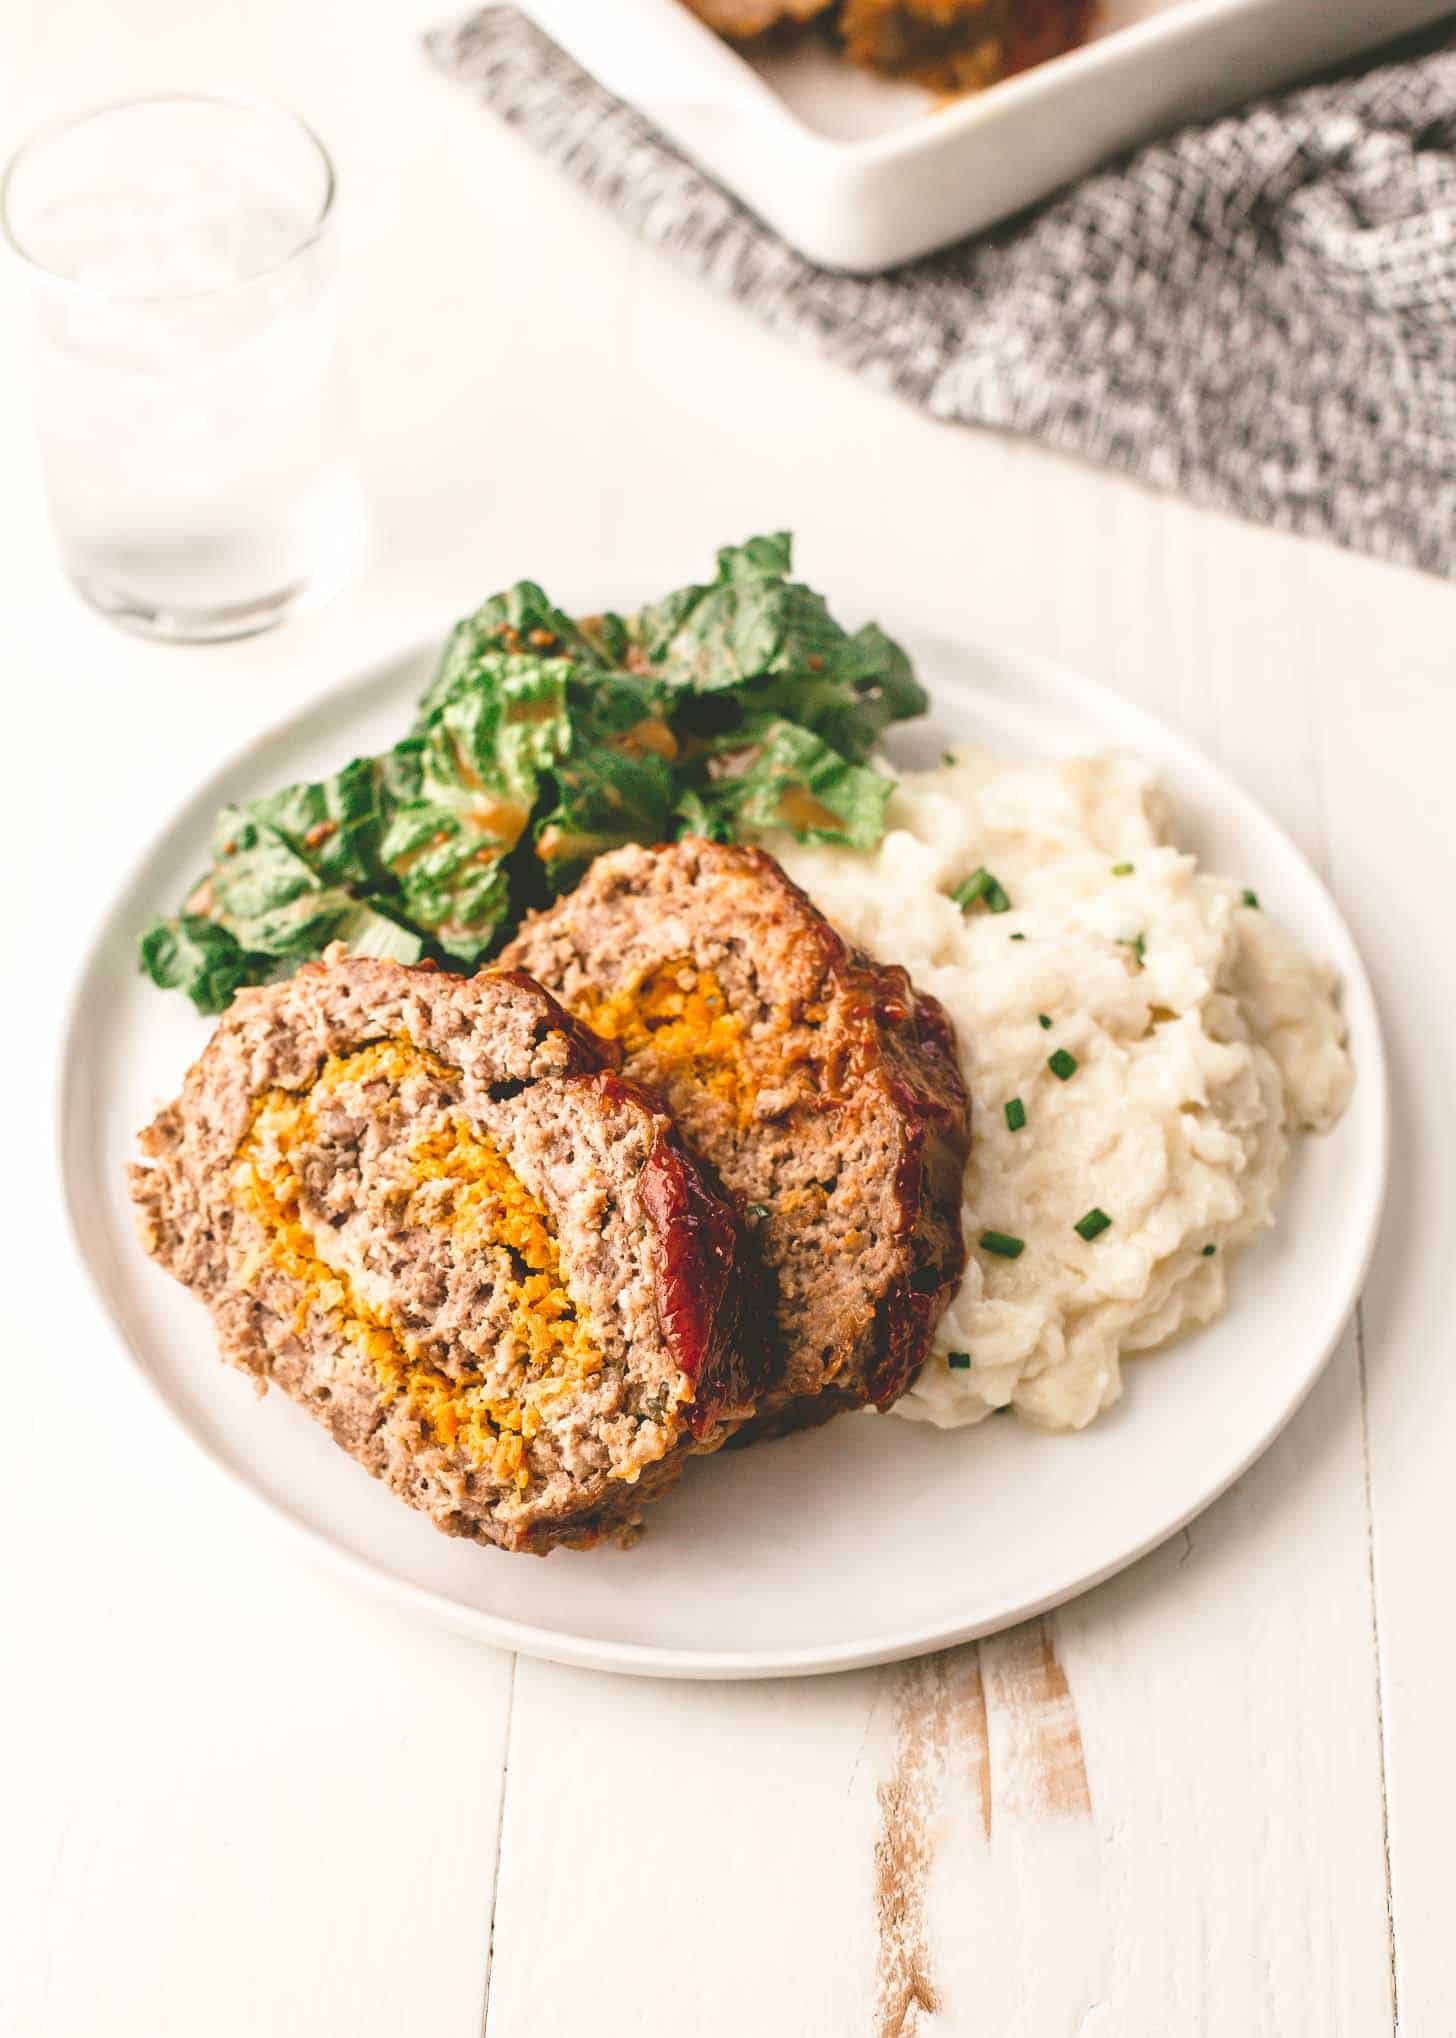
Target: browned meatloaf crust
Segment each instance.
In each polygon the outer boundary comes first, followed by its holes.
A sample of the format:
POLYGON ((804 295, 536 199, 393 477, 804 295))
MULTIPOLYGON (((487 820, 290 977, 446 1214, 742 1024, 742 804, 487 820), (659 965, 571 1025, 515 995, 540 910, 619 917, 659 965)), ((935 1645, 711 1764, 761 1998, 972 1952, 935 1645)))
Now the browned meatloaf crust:
POLYGON ((283 984, 241 992, 173 1102, 144 1131, 131 1185, 146 1250, 210 1306, 224 1359, 297 1399, 363 1465, 447 1532, 519 1551, 588 1544, 637 1524, 643 1503, 676 1482, 687 1454, 716 1448, 755 1402, 738 1346, 737 1224, 658 1106, 608 1066, 616 1058, 524 975, 488 972, 471 981, 335 952, 283 984))
POLYGON ((844 0, 839 23, 849 61, 890 75, 912 79, 934 91, 952 94, 980 89, 1076 46, 1087 34, 1091 0, 844 0))
POLYGON ((1077 46, 1088 34, 1092 0, 686 0, 686 4, 719 34, 746 43, 773 31, 802 32, 806 23, 830 21, 850 63, 893 77, 910 79, 941 95, 978 90, 1077 46))
POLYGON ((834 0, 687 0, 688 7, 718 33, 735 40, 751 39, 786 23, 806 21, 827 11, 834 0))
POLYGON ((797 1426, 870 1401, 886 1408, 914 1381, 934 1328, 964 1269, 960 1192, 969 1143, 969 1105, 947 1016, 899 970, 880 967, 846 944, 767 853, 689 838, 671 847, 628 847, 598 858, 577 890, 527 922, 502 961, 531 971, 577 1015, 623 1047, 626 1071, 653 1087, 738 1200, 762 1256, 774 1315, 762 1328, 782 1381, 764 1405, 754 1433, 797 1426))

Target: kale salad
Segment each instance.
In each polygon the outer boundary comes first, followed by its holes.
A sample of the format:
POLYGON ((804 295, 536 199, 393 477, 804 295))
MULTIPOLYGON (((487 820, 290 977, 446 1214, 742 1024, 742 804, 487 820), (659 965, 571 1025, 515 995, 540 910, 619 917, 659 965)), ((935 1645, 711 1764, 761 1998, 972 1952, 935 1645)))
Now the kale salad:
POLYGON ((630 842, 655 843, 690 834, 735 841, 786 828, 803 842, 874 848, 893 781, 868 760, 885 727, 923 712, 927 700, 902 649, 872 623, 849 634, 815 591, 793 579, 790 536, 774 533, 719 552, 714 580, 680 588, 634 614, 571 619, 529 580, 493 597, 454 629, 408 733, 383 755, 353 759, 329 779, 296 784, 220 812, 208 867, 173 917, 156 921, 140 936, 140 965, 159 987, 183 990, 203 1014, 223 1011, 239 986, 274 980, 341 940, 350 951, 471 971, 489 959, 529 911, 575 885, 595 855, 630 842))

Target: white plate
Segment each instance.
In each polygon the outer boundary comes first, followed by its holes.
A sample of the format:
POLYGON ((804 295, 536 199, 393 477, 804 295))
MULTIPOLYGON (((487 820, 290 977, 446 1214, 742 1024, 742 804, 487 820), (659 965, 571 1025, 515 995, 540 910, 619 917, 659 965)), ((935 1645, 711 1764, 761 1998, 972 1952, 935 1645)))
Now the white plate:
POLYGON ((823 266, 867 273, 898 264, 984 228, 1045 196, 1118 152, 1189 121, 1206 120, 1250 98, 1430 22, 1449 10, 1450 0, 1100 0, 1093 41, 1032 70, 933 111, 930 95, 853 71, 810 41, 789 52, 747 58, 723 43, 677 0, 526 0, 542 27, 612 92, 630 103, 804 254, 823 266))
POLYGON ((994 1630, 1069 1597, 1155 1546, 1217 1497, 1273 1439, 1315 1380, 1354 1306, 1375 1234, 1385 1174, 1386 1084, 1378 1025, 1365 972, 1336 907, 1293 845, 1240 791, 1171 732, 1093 683, 1025 660, 908 639, 937 701, 932 720, 903 733, 906 762, 926 761, 959 740, 1032 756, 1120 748, 1153 759, 1177 805, 1182 839, 1209 863, 1256 886, 1265 905, 1341 972, 1358 1079, 1350 1111, 1328 1139, 1302 1141, 1279 1230, 1239 1256, 1228 1316, 1165 1352, 1132 1360, 1122 1404, 1082 1435, 1041 1435, 1010 1418, 948 1435, 871 1414, 691 1468, 680 1489, 652 1511, 640 1546, 528 1560, 445 1538, 366 1475, 280 1393, 258 1402, 249 1380, 218 1363, 206 1313, 144 1257, 134 1241, 123 1175, 135 1132, 176 1087, 209 1030, 180 997, 158 994, 135 971, 134 934, 154 910, 169 908, 204 866, 210 821, 220 803, 328 769, 397 738, 431 664, 428 655, 396 660, 328 696, 246 750, 184 805, 110 907, 81 975, 62 1045, 61 1140, 66 1189, 79 1249, 132 1360, 173 1415, 218 1464, 323 1552, 398 1596, 490 1642, 598 1668, 693 1677, 744 1677, 816 1672, 902 1657, 994 1630))

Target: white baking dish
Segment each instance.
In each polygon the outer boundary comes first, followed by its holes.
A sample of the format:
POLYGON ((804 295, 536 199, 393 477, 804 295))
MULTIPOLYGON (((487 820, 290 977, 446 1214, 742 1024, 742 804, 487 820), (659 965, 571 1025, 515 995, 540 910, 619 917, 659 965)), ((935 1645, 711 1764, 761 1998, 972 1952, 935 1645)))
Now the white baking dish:
POLYGON ((528 0, 528 12, 611 92, 631 103, 810 259, 825 266, 869 273, 912 258, 1005 218, 1122 149, 1189 120, 1208 118, 1254 95, 1434 20, 1449 10, 1452 0, 1103 0, 1097 34, 1086 46, 978 94, 938 108, 925 93, 864 76, 812 46, 751 62, 718 40, 677 0, 528 0))

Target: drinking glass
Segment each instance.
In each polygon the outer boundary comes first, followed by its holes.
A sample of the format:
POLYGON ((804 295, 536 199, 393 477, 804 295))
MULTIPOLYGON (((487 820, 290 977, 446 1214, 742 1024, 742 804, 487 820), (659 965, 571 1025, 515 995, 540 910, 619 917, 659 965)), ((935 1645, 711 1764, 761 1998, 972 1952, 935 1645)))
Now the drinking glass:
POLYGON ((173 94, 107 105, 44 129, 18 150, 0 185, 0 228, 27 268, 35 310, 36 413, 53 516, 68 575, 88 602, 120 624, 158 638, 201 642, 249 634, 272 625, 346 574, 363 540, 363 507, 345 425, 337 365, 333 232, 334 169, 322 144, 304 123, 279 108, 236 98, 173 94))

